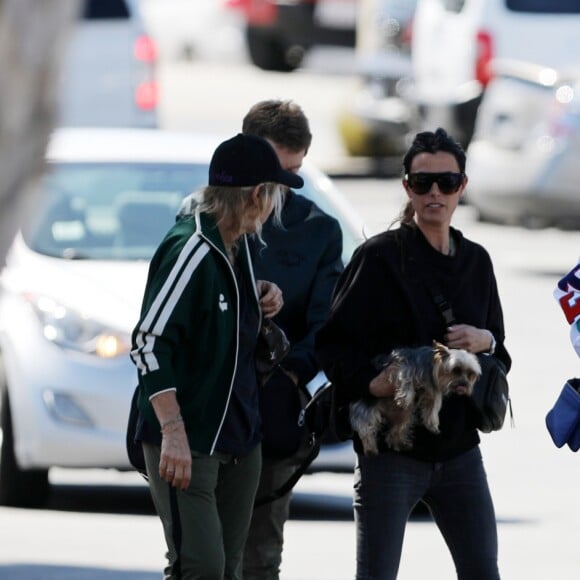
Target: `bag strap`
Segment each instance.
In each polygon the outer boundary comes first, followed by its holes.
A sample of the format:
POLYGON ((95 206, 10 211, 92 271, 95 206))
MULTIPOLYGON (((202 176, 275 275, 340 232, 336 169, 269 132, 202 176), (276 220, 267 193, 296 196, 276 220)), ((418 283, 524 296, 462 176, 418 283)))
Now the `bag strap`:
POLYGON ((254 508, 255 508, 276 500, 282 497, 292 490, 299 480, 304 474, 310 465, 318 455, 320 448, 320 441, 314 442, 314 443, 310 452, 307 456, 300 464, 288 479, 281 486, 271 493, 256 499, 254 502, 254 508))
POLYGON ((454 324, 457 322, 451 306, 441 292, 434 290, 433 287, 429 286, 432 298, 436 305, 439 309, 445 323, 447 327, 454 324))
POLYGON ((432 278, 423 270, 419 273, 424 284, 427 288, 433 301, 439 310, 446 325, 449 326, 457 323, 452 307, 442 292, 440 288, 432 278))

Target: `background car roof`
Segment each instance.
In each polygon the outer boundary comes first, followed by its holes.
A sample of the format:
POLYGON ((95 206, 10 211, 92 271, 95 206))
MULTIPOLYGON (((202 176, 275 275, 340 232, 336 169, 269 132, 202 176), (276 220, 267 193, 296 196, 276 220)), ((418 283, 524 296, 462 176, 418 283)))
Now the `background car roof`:
POLYGON ((57 130, 52 134, 47 151, 47 160, 54 162, 97 162, 124 161, 143 162, 208 163, 215 148, 220 142, 233 135, 225 136, 187 132, 170 131, 154 129, 94 128, 63 128, 57 130))

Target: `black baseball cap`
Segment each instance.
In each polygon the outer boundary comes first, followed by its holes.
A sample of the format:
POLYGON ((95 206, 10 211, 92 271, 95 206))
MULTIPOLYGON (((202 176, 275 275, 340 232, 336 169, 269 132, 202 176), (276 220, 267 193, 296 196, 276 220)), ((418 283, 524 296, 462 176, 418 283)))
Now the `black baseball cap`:
POLYGON ((304 184, 303 179, 298 175, 282 168, 275 150, 265 139, 252 135, 239 134, 221 143, 214 152, 209 167, 209 186, 225 186, 240 187, 257 185, 262 183, 271 182, 282 184, 294 188, 301 188, 304 184))

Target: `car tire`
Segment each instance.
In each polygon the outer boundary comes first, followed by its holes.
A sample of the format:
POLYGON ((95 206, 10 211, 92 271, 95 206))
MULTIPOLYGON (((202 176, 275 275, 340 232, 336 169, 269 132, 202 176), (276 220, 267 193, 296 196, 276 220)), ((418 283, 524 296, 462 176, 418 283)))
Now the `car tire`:
POLYGON ((46 504, 49 494, 48 469, 23 470, 18 467, 14 450, 14 439, 9 398, 4 374, 1 361, 0 362, 0 389, 1 393, 0 426, 1 437, 0 460, 0 505, 16 507, 41 507, 46 504))
POLYGON ((246 30, 246 39, 249 55, 251 60, 254 65, 264 70, 282 72, 291 72, 297 69, 302 62, 305 51, 304 47, 293 46, 289 46, 285 43, 274 33, 268 30, 249 26, 246 30))

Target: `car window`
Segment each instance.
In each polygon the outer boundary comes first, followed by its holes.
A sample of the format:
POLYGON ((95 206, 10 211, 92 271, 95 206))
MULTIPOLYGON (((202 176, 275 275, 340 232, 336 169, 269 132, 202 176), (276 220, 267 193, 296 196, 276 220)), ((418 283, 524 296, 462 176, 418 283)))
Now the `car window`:
POLYGON ((580 2, 577 0, 506 0, 506 5, 508 9, 516 12, 539 13, 570 14, 580 14, 580 2))
POLYGON ((125 0, 85 0, 82 12, 82 19, 87 20, 116 19, 127 19, 131 16, 125 0))
POLYGON ((71 164, 53 165, 44 180, 42 201, 30 222, 23 229, 24 239, 31 248, 40 253, 71 259, 79 258, 135 260, 150 259, 163 236, 173 223, 182 200, 198 184, 203 184, 207 177, 207 165, 163 164, 108 164, 71 164))

